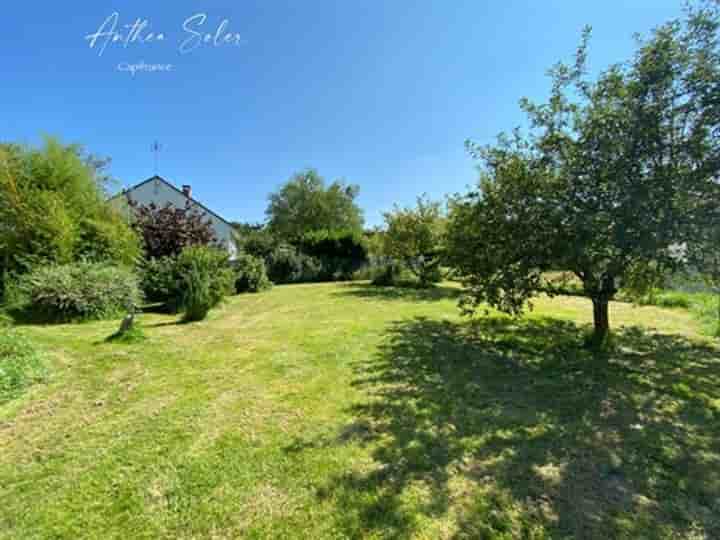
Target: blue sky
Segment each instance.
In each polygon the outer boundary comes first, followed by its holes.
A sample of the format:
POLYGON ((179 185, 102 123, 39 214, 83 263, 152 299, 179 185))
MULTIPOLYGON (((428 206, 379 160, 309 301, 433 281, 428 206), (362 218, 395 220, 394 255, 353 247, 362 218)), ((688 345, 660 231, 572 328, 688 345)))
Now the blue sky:
POLYGON ((91 152, 113 158, 111 173, 129 186, 154 174, 151 144, 157 138, 163 146, 158 173, 178 184, 191 183, 196 197, 229 220, 263 221, 268 194, 303 167, 316 167, 328 180, 341 178, 360 185, 360 201, 368 226, 380 223, 382 213, 396 203, 407 204, 423 191, 438 198, 475 183, 476 171, 462 144, 467 137, 483 143, 523 122, 517 103, 522 96, 543 100, 548 90, 547 68, 558 60, 571 58, 584 23, 593 25, 589 67, 596 71, 633 53, 633 32, 647 33, 651 28, 682 13, 680 0, 541 1, 388 0, 344 1, 289 0, 58 2, 6 2, 0 39, 3 75, 0 87, 0 140, 36 144, 45 133, 85 145, 91 152), (117 30, 139 18, 149 23, 140 36, 163 33, 164 40, 111 44, 99 56, 100 38, 92 49, 86 36, 96 33, 105 19, 116 11, 119 15, 117 30), (213 34, 226 18, 229 44, 204 44, 183 54, 179 45, 195 35, 182 28, 188 18, 205 13, 206 20, 190 19, 188 30, 213 34), (138 63, 172 65, 172 71, 131 73, 117 69, 138 63))

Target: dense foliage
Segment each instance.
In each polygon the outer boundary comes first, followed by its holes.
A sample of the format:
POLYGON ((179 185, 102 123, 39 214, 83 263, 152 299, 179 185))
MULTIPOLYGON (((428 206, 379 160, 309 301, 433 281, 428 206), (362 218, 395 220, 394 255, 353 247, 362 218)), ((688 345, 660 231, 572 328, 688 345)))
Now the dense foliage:
POLYGON ((163 303, 168 307, 170 311, 175 311, 173 300, 179 298, 180 282, 180 278, 177 274, 176 270, 177 268, 176 257, 165 256, 161 257, 145 259, 141 262, 139 269, 141 280, 141 288, 147 301, 163 303))
POLYGON ((238 252, 246 253, 256 257, 261 258, 267 261, 272 253, 278 245, 279 241, 276 237, 266 226, 260 225, 252 225, 235 223, 233 225, 238 252))
POLYGON ((98 261, 110 261, 130 265, 140 253, 138 240, 123 218, 106 203, 104 189, 107 178, 102 171, 108 160, 99 160, 89 156, 78 146, 64 145, 52 138, 47 138, 42 148, 34 148, 8 144, 0 146, 0 277, 9 274, 22 274, 41 264, 66 264, 83 257, 98 261))
POLYGON ((382 235, 383 251, 386 256, 402 264, 416 276, 421 286, 426 286, 440 281, 442 277, 440 268, 445 219, 440 203, 431 201, 424 197, 418 197, 416 206, 411 208, 401 208, 396 206, 393 211, 384 214, 386 229, 382 235))
POLYGON ((41 355, 27 338, 12 328, 7 327, 0 330, 0 405, 18 396, 28 386, 43 379, 47 373, 41 355))
POLYGON ((268 276, 273 283, 282 284, 292 283, 311 282, 319 280, 322 270, 321 262, 315 258, 298 251, 294 246, 287 244, 279 244, 269 256, 267 262, 267 266, 268 276))
POLYGON ((265 263, 263 259, 248 254, 242 253, 232 262, 233 267, 235 271, 235 293, 254 292, 258 292, 269 289, 273 284, 268 277, 265 263))
POLYGON ((328 281, 352 279, 354 273, 368 263, 368 243, 362 231, 342 229, 320 229, 286 237, 274 232, 268 226, 239 223, 234 223, 238 251, 264 260, 268 273, 275 283, 294 283, 310 281, 328 281))
POLYGON ((288 241, 299 238, 308 232, 324 230, 345 230, 361 232, 363 223, 362 212, 356 202, 359 190, 357 185, 348 185, 341 181, 335 181, 328 186, 316 170, 310 169, 294 175, 278 192, 269 195, 269 204, 266 212, 269 228, 275 235, 288 241))
POLYGON ((74 321, 115 318, 140 305, 142 297, 136 275, 127 267, 114 266, 108 263, 97 263, 83 261, 71 264, 39 266, 31 272, 22 276, 13 287, 13 308, 21 315, 33 320, 53 322, 74 321))
POLYGON ((169 203, 161 207, 151 203, 147 205, 141 205, 131 199, 129 203, 134 212, 133 226, 142 240, 146 258, 157 258, 178 255, 186 247, 198 245, 215 245, 217 240, 210 220, 188 202, 184 208, 178 208, 169 203))
POLYGON ((345 280, 350 279, 355 272, 368 262, 368 251, 364 237, 359 232, 336 230, 338 231, 321 230, 307 233, 301 237, 297 243, 298 249, 303 253, 318 260, 321 266, 319 277, 322 281, 345 280))
POLYGON ((465 307, 472 311, 483 301, 514 314, 542 287, 541 272, 561 268, 576 274, 594 305, 595 343, 602 343, 609 332, 608 304, 628 276, 640 277, 649 266, 665 274, 679 269, 685 262, 675 248, 694 242, 697 231, 705 227, 718 206, 717 178, 720 170, 720 106, 719 95, 720 65, 717 37, 719 18, 716 6, 691 10, 686 21, 669 23, 657 28, 629 63, 610 67, 594 81, 588 80, 585 69, 587 30, 573 66, 558 64, 552 71, 553 83, 550 101, 541 105, 523 101, 533 129, 531 136, 501 137, 497 145, 481 147, 469 143, 470 152, 483 164, 479 188, 452 203, 447 252, 467 288, 465 307))
POLYGON ((224 250, 206 246, 188 246, 176 257, 168 256, 148 259, 143 262, 140 272, 142 289, 148 301, 161 303, 168 312, 175 313, 186 311, 189 302, 196 307, 205 301, 208 310, 218 304, 223 297, 233 292, 235 280, 235 272, 232 267, 227 254, 224 250))
POLYGON ((234 287, 235 276, 229 264, 227 253, 221 250, 203 246, 191 246, 184 249, 177 258, 176 272, 180 278, 179 305, 184 312, 183 319, 188 322, 203 320, 210 310, 221 302, 225 296, 232 294, 234 287))

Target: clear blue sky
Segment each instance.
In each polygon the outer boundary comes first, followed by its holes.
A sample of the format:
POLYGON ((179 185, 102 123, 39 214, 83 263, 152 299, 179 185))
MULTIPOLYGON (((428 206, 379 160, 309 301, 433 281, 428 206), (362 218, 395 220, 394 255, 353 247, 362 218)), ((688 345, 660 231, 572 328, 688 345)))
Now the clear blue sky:
POLYGON ((0 90, 0 139, 35 144, 45 132, 86 146, 91 152, 113 158, 111 173, 129 186, 154 174, 151 144, 156 138, 164 145, 158 172, 178 184, 191 183, 196 197, 229 220, 262 221, 268 195, 295 171, 312 166, 328 179, 342 178, 361 186, 359 201, 370 226, 394 203, 411 203, 422 191, 439 198, 475 182, 475 167, 462 148, 467 137, 484 142, 524 121, 516 103, 521 96, 544 99, 548 86, 545 70, 557 60, 571 58, 584 23, 593 25, 589 64, 593 70, 627 58, 633 49, 633 32, 644 32, 681 12, 680 0, 607 0, 602 2, 507 0, 367 0, 358 2, 331 0, 133 1, 53 2, 30 0, 4 3, 0 48, 3 60, 0 90), (100 57, 100 39, 93 49, 85 36, 95 33, 112 12, 119 12, 118 31, 138 18, 147 20, 151 31, 164 34, 165 41, 109 45, 100 57), (213 33, 224 18, 229 20, 228 31, 240 34, 241 44, 203 45, 181 55, 180 42, 193 35, 183 29, 184 20, 200 12, 208 15, 203 26, 191 21, 188 29, 213 33), (172 72, 130 74, 117 68, 120 63, 141 63, 174 65, 172 72))

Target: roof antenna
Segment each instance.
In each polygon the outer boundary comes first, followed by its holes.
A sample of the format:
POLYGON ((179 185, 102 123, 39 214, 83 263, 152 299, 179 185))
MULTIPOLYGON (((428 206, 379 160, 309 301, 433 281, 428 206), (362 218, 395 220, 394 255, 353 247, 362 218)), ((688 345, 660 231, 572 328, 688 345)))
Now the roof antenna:
POLYGON ((153 152, 154 156, 154 171, 156 176, 157 176, 158 170, 158 164, 159 154, 162 149, 162 145, 156 140, 154 142, 151 147, 151 151, 153 152))

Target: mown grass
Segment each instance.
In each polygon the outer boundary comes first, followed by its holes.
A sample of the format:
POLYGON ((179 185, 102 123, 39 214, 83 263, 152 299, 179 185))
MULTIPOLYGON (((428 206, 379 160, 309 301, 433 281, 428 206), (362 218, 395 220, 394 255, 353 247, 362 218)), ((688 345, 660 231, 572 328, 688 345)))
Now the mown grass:
MULTIPOLYGON (((632 294, 625 290, 620 290, 615 299, 616 301, 631 303, 643 306, 653 306, 665 308, 688 309, 699 323, 703 333, 709 336, 716 337, 720 336, 720 296, 711 293, 700 277, 677 276, 674 282, 670 282, 667 289, 654 288, 642 295, 632 294)), ((571 296, 584 296, 582 285, 578 278, 569 272, 549 272, 544 275, 544 288, 549 293, 571 296)))
POLYGON ((171 316, 147 313, 141 317, 146 340, 138 343, 106 343, 118 322, 25 328, 26 333, 52 353, 53 378, 0 409, 0 538, 720 538, 720 355, 686 311, 612 304, 617 350, 597 357, 580 347, 591 313, 588 300, 576 297, 540 298, 529 316, 519 320, 493 315, 470 322, 457 315, 457 289, 444 287, 428 290, 379 289, 360 284, 320 284, 276 287, 269 293, 239 296, 204 322, 188 325, 171 316))

